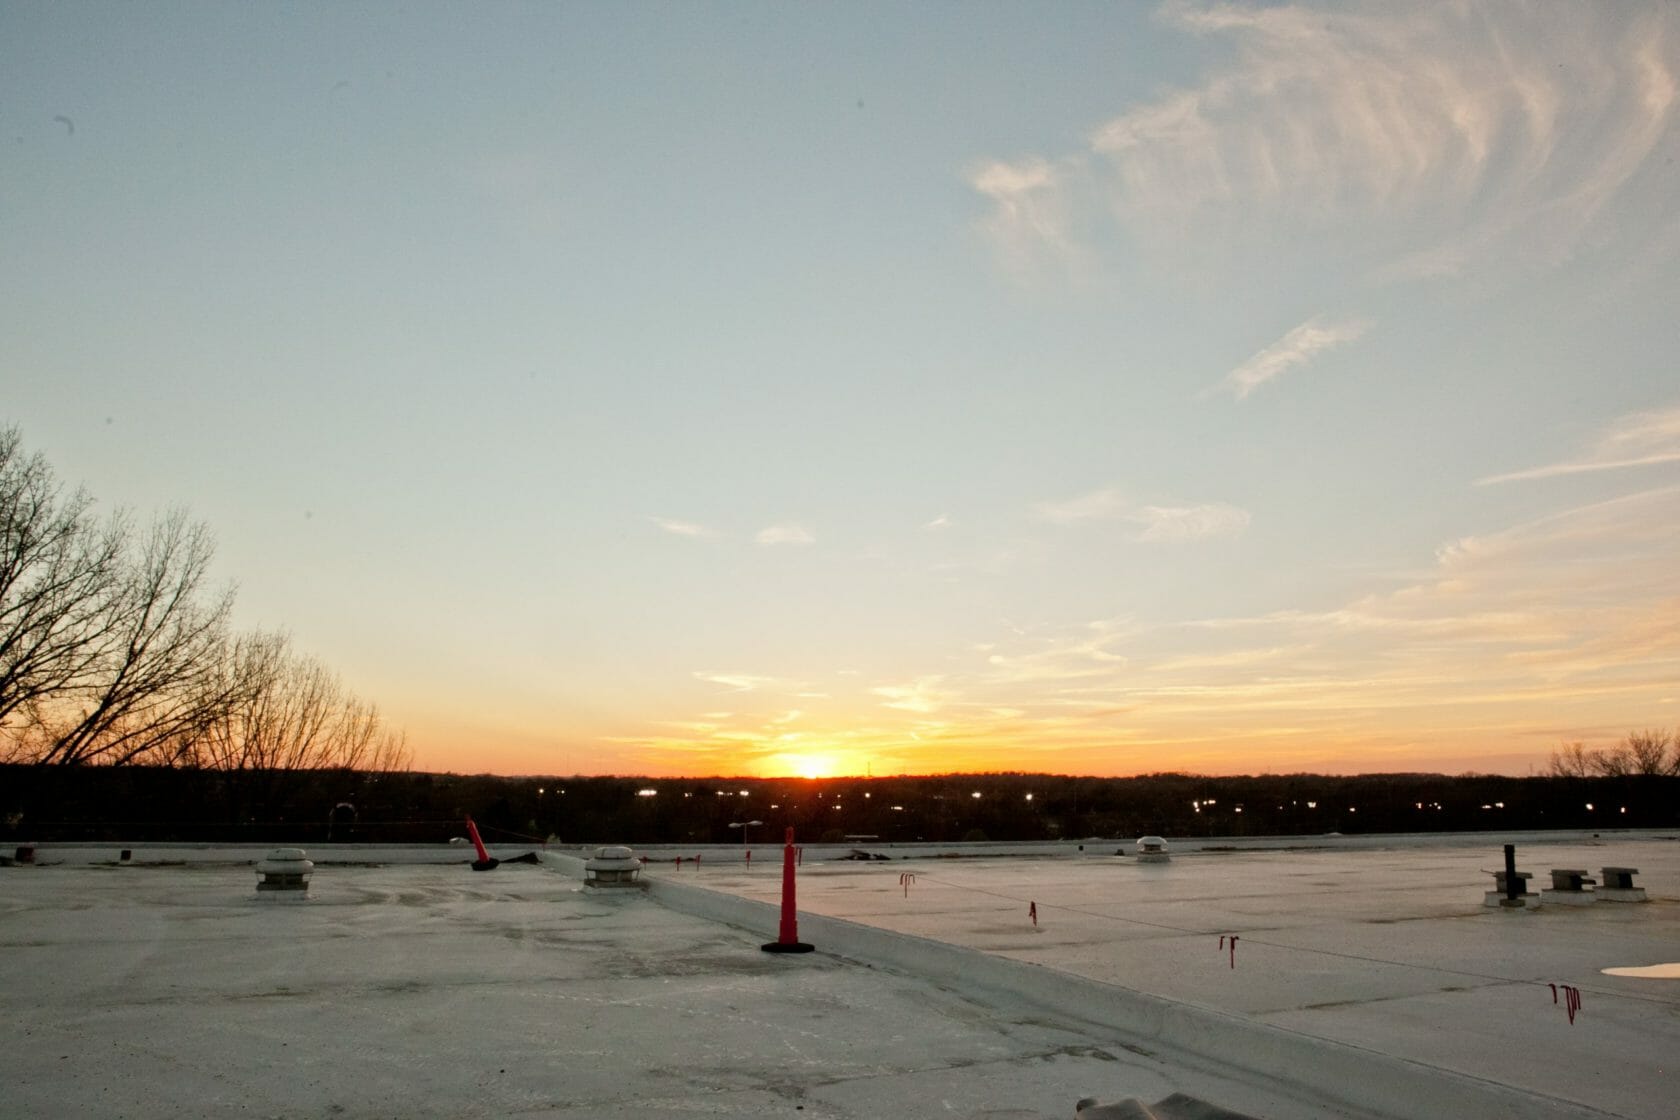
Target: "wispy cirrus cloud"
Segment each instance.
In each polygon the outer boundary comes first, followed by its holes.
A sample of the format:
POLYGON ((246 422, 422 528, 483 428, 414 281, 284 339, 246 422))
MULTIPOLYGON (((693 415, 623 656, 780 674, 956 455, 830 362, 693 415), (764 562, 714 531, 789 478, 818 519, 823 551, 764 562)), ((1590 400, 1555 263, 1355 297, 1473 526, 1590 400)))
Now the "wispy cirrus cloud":
POLYGON ((1214 727, 1230 728, 1245 741, 1282 734, 1306 740, 1355 732, 1374 744, 1393 734, 1400 749, 1470 737, 1498 741, 1490 752, 1515 750, 1526 739, 1538 755, 1556 721, 1609 728, 1667 701, 1680 660, 1680 600, 1672 576, 1680 485, 1561 511, 1504 529, 1444 544, 1431 567, 1407 583, 1321 610, 1285 609, 1262 615, 1120 629, 1110 633, 1053 632, 1049 637, 1003 642, 985 653, 992 672, 969 690, 978 700, 1003 700, 1033 713, 1027 724, 1046 741, 1069 741, 1069 725, 1044 718, 1058 709, 1093 727, 1122 727, 1149 741, 1184 743, 1214 727), (1619 578, 1605 581, 1602 572, 1613 561, 1619 578))
MULTIPOLYGON (((1448 675, 1483 680, 1509 670, 1487 654, 1488 647, 1505 646, 1525 657, 1571 649, 1587 636, 1612 633, 1629 621, 1648 617, 1657 604, 1677 598, 1672 577, 1672 554, 1680 535, 1673 518, 1680 512, 1680 486, 1671 486, 1571 508, 1497 531, 1458 538, 1439 547, 1432 569, 1393 591, 1365 595, 1333 609, 1321 611, 1282 610, 1258 617, 1202 620, 1186 624, 1187 629, 1274 633, 1328 654, 1326 664, 1346 666, 1352 673, 1360 661, 1383 672, 1406 660, 1422 663, 1460 659, 1448 675), (1382 636, 1380 656, 1367 646, 1371 635, 1382 636), (1613 562, 1618 578, 1607 581, 1602 574, 1613 562)), ((1680 633, 1668 642, 1671 657, 1680 657, 1680 633)))
POLYGON ((1129 659, 1109 647, 1136 637, 1140 629, 1127 619, 1100 619, 1085 623, 1074 635, 1056 634, 1049 637, 1016 634, 1004 649, 991 645, 985 650, 986 678, 993 685, 1003 685, 1013 690, 1035 685, 1061 685, 1067 682, 1094 679, 1110 680, 1116 670, 1127 665, 1129 659))
POLYGON ((869 690, 871 694, 885 698, 884 707, 899 710, 925 714, 937 713, 951 698, 951 692, 940 687, 944 678, 940 676, 929 676, 916 679, 906 684, 873 687, 869 690))
POLYGON ((814 543, 816 538, 808 529, 798 523, 786 522, 764 528, 755 534, 754 539, 756 544, 764 546, 791 545, 808 545, 814 543))
POLYGON ((1137 539, 1152 543, 1191 541, 1210 537, 1236 535, 1245 530, 1251 521, 1251 514, 1230 504, 1213 503, 1200 505, 1176 507, 1144 506, 1127 518, 1144 526, 1137 539))
POLYGON ((1070 206, 1066 194, 1067 171, 1042 158, 1032 157, 1018 162, 991 161, 970 172, 969 185, 991 202, 993 210, 983 227, 995 245, 1017 265, 1026 265, 1046 255, 1066 259, 1079 254, 1069 229, 1070 206))
POLYGON ((691 674, 695 679, 723 686, 735 692, 748 692, 776 688, 801 687, 794 682, 789 682, 777 677, 751 674, 704 671, 696 671, 691 674))
POLYGON ((1109 487, 1067 499, 1041 503, 1034 508, 1035 516, 1054 524, 1068 526, 1104 521, 1120 521, 1140 526, 1136 539, 1148 543, 1180 542, 1241 533, 1251 522, 1251 514, 1226 502, 1173 506, 1135 503, 1127 499, 1118 487, 1109 487))
POLYGON ((1258 352, 1228 374, 1218 387, 1231 391, 1239 401, 1250 395, 1254 390, 1291 370, 1305 365, 1320 354, 1360 338, 1370 326, 1369 320, 1356 318, 1334 323, 1315 318, 1292 329, 1279 340, 1258 352))
POLYGON ((1536 467, 1489 476, 1476 480, 1479 486, 1680 462, 1680 407, 1666 409, 1633 413, 1619 418, 1600 433, 1585 452, 1573 458, 1536 467))
POLYGON ((1663 165, 1653 157, 1674 134, 1680 70, 1680 11, 1672 6, 1562 5, 1215 4, 1167 3, 1158 14, 1170 28, 1231 43, 1233 54, 1198 83, 1134 104, 1094 129, 1084 149, 990 164, 969 182, 992 205, 983 227, 1012 260, 1036 243, 1040 252, 1086 251, 1072 231, 1094 226, 1107 213, 1138 235, 1179 246, 1192 233, 1217 241, 1278 223, 1297 230, 1355 221, 1394 254, 1390 274, 1446 276, 1494 255, 1561 260, 1641 173, 1663 165))
POLYGON ((1034 512, 1041 519, 1060 525, 1068 525, 1117 517, 1128 508, 1124 494, 1117 488, 1105 488, 1071 498, 1040 503, 1035 508, 1034 512))
POLYGON ((693 522, 650 516, 646 519, 669 534, 690 538, 705 539, 716 539, 721 535, 718 531, 704 525, 693 522))
POLYGON ((1264 766, 1351 769, 1488 766, 1518 772, 1556 744, 1562 726, 1578 738, 1611 738, 1671 713, 1680 654, 1680 598, 1673 581, 1673 557, 1680 538, 1680 484, 1556 512, 1444 543, 1427 567, 1398 581, 1318 605, 1290 605, 1255 615, 1193 620, 1115 618, 1022 627, 999 620, 996 638, 942 659, 937 672, 864 682, 839 669, 834 700, 788 701, 804 685, 745 673, 701 673, 696 677, 733 689, 728 708, 660 723, 642 744, 677 771, 823 772, 837 762, 888 772, 1045 767, 1081 772, 1126 773, 1172 766, 1242 773, 1264 766))

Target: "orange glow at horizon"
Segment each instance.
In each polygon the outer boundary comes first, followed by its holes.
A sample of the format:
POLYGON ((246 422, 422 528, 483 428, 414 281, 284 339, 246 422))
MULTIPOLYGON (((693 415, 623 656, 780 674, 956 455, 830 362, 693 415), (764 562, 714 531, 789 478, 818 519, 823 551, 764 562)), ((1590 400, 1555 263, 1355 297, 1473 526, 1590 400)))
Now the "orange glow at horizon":
POLYGON ((752 771, 764 778, 795 777, 811 779, 861 775, 866 772, 866 767, 857 766, 854 760, 846 758, 843 752, 814 751, 810 752, 785 752, 774 754, 753 764, 752 771))
POLYGON ((1119 615, 1000 630, 978 645, 953 639, 903 659, 938 671, 872 669, 867 663, 771 653, 715 671, 677 671, 624 681, 592 703, 548 698, 542 693, 464 714, 434 694, 415 695, 392 720, 410 729, 416 767, 536 774, 805 777, 1021 772, 1117 777, 1168 771, 1204 774, 1441 772, 1535 773, 1563 742, 1610 745, 1636 726, 1668 727, 1680 702, 1672 667, 1680 658, 1680 613, 1668 526, 1680 523, 1680 485, 1579 507, 1451 544, 1427 568, 1312 608, 1148 621, 1119 615), (1616 598, 1599 575, 1614 561, 1616 598))
POLYGON ((1056 740, 1029 726, 1012 735, 993 726, 971 729, 952 723, 939 735, 916 739, 884 732, 811 732, 788 741, 780 736, 700 744, 687 740, 608 740, 604 746, 582 743, 563 745, 536 735, 520 735, 464 746, 457 735, 411 734, 415 770, 512 775, 637 775, 651 778, 730 777, 824 779, 967 773, 1027 772, 1100 777, 1124 777, 1170 771, 1218 776, 1301 772, 1337 774, 1427 770, 1451 774, 1469 770, 1519 775, 1539 771, 1557 742, 1536 730, 1490 737, 1471 753, 1454 733, 1369 735, 1311 733, 1304 729, 1231 735, 1166 734, 1133 738, 1121 730, 1056 740))

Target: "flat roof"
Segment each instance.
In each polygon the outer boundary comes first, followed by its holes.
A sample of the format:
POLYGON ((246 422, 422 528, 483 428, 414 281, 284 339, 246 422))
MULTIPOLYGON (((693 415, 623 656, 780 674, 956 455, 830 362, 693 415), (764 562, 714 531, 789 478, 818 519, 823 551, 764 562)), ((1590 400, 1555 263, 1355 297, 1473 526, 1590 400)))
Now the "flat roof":
MULTIPOLYGON (((1509 910, 1482 905, 1503 856, 1498 834, 1413 836, 1342 844, 1333 838, 1181 844, 1165 865, 1137 862, 1129 844, 1091 845, 1081 856, 1054 860, 921 858, 884 864, 804 863, 797 883, 800 910, 947 943, 1324 1040, 1381 1052, 1410 1062, 1618 1116, 1667 1118, 1680 1098, 1680 981, 1604 975, 1605 968, 1680 962, 1680 837, 1669 834, 1526 834, 1516 851, 1518 869, 1535 873, 1531 891, 1549 884, 1551 868, 1632 867, 1651 901, 1509 910), (1581 1009, 1571 1023, 1564 995, 1553 1002, 1553 984, 1579 992, 1581 1009)), ((779 893, 771 870, 706 867, 685 880, 770 903, 779 893)), ((680 873, 654 865, 654 872, 676 880, 680 873)))
POLYGON ((0 1013, 13 1025, 5 1111, 18 1115, 612 1116, 1067 1117, 1080 1097, 1157 1099, 1181 1091, 1271 1120, 1416 1114, 1389 1090, 1335 1087, 1364 1070, 1360 1055, 1397 1060, 1403 1085, 1491 1086, 1506 1116, 1672 1116, 1680 982, 1602 976, 1600 969, 1680 958, 1680 844, 1675 838, 1566 836, 1519 845, 1518 866, 1543 882, 1550 867, 1636 866, 1653 901, 1507 912, 1480 906, 1499 856, 1497 836, 1338 846, 1189 852, 1175 840, 1173 862, 1151 866, 1110 854, 1119 844, 1037 858, 824 861, 808 851, 798 877, 802 936, 819 950, 799 957, 762 953, 781 879, 774 860, 650 863, 653 892, 594 892, 544 866, 320 864, 307 901, 258 900, 250 866, 211 862, 162 867, 67 864, 0 869, 0 1013), (718 922, 683 911, 697 898, 750 907, 718 922), (1583 1003, 1572 1026, 1549 983, 1578 987, 1583 1003), (1004 962, 1030 983, 1014 987, 971 962, 1004 962), (969 955, 920 969, 917 946, 969 955), (1160 1008, 1188 1009, 1177 1030, 1159 1026, 1160 1008), (1293 1067, 1326 1062, 1316 1083, 1293 1067), (877 936, 913 950, 884 952, 877 936))

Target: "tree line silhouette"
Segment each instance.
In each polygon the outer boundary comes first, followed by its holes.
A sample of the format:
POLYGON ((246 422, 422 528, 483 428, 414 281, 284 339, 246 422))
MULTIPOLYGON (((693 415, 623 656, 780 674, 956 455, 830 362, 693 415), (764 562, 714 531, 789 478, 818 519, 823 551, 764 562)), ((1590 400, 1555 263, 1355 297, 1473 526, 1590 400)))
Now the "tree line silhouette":
POLYGON ((1120 778, 1014 773, 830 779, 664 778, 613 776, 518 777, 331 769, 291 770, 256 796, 236 772, 143 766, 45 767, 0 767, 0 837, 22 841, 66 840, 439 843, 462 834, 469 813, 492 842, 575 845, 614 843, 724 844, 769 850, 790 825, 802 842, 878 847, 909 842, 1008 841, 1119 842, 1147 834, 1183 837, 1308 836, 1330 834, 1648 828, 1680 829, 1680 777, 1670 774, 1532 776, 1423 774, 1205 776, 1169 773, 1120 778))
POLYGON ((411 757, 402 734, 386 727, 376 707, 356 697, 320 662, 295 650, 283 632, 235 632, 230 625, 233 590, 209 586, 214 545, 208 528, 176 509, 145 525, 123 510, 101 517, 86 490, 65 491, 43 455, 26 453, 17 428, 0 429, 0 763, 78 769, 92 764, 187 768, 241 775, 244 787, 259 788, 282 772, 316 768, 401 770, 411 757))

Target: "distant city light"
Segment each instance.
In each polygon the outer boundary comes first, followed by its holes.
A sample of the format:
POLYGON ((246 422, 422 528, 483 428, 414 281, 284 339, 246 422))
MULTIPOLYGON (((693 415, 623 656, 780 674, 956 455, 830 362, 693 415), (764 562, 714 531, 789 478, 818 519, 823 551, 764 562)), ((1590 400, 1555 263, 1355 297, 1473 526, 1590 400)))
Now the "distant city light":
POLYGON ((656 796, 658 792, 656 788, 645 788, 638 790, 636 796, 641 797, 651 797, 656 796))
POLYGON ((1033 793, 1029 793, 1025 794, 1025 800, 1029 802, 1033 801, 1034 797, 1033 793))
POLYGON ((973 799, 979 799, 982 797, 982 793, 978 791, 974 791, 971 795, 973 799))
POLYGON ((744 798, 749 796, 749 790, 739 790, 739 796, 744 798))
POLYGON ((1585 806, 1586 810, 1590 811, 1594 810, 1594 803, 1586 803, 1585 806))
POLYGON ((1234 813, 1243 813, 1243 806, 1238 806, 1234 808, 1234 813))
POLYGON ((1307 803, 1307 807, 1310 809, 1317 809, 1317 802, 1310 800, 1307 803))
POLYGON ((904 807, 901 805, 894 805, 890 807, 891 811, 903 811, 904 807))

